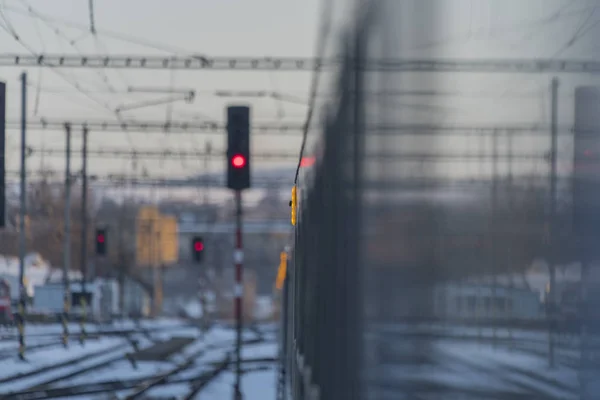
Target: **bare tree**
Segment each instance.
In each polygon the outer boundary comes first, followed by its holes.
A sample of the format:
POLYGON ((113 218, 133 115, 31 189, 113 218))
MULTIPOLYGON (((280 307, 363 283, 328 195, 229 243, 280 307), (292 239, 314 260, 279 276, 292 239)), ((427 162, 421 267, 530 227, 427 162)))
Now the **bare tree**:
MULTIPOLYGON (((64 248, 62 244, 65 236, 64 225, 64 185, 42 180, 29 185, 27 194, 26 245, 28 250, 37 252, 53 266, 60 266, 63 262, 64 248)), ((78 269, 82 260, 81 249, 82 232, 80 216, 81 212, 81 198, 76 194, 80 193, 80 187, 74 185, 72 189, 71 214, 71 256, 73 269, 78 269)), ((0 242, 0 253, 16 255, 18 251, 18 230, 19 208, 13 205, 9 210, 9 218, 16 229, 3 232, 0 242)), ((88 258, 92 253, 92 234, 88 232, 89 249, 88 258)), ((90 188, 88 195, 90 209, 93 209, 93 193, 90 188)), ((94 220, 90 218, 91 226, 93 226, 94 220)))

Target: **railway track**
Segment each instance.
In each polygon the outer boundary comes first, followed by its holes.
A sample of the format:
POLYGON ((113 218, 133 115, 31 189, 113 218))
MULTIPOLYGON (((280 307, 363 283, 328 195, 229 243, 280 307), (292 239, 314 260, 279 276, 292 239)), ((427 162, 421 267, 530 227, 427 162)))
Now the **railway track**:
MULTIPOLYGON (((49 387, 38 389, 31 389, 14 394, 14 399, 39 400, 91 395, 120 392, 140 388, 156 377, 145 377, 136 379, 120 380, 112 380, 61 387, 49 387)), ((191 384, 190 392, 184 398, 192 398, 196 395, 213 379, 231 365, 230 363, 226 364, 224 369, 223 365, 218 363, 208 363, 211 369, 203 371, 197 378, 181 377, 168 377, 165 381, 160 384, 153 385, 154 388, 162 385, 191 384)), ((267 369, 266 366, 259 366, 248 368, 247 371, 258 371, 267 369)), ((264 360, 252 360, 252 362, 274 362, 274 359, 266 359, 264 360)))
MULTIPOLYGON (((38 343, 34 345, 27 346, 27 351, 33 350, 37 350, 49 348, 57 346, 62 346, 62 340, 51 341, 42 343, 38 343)), ((16 357, 18 352, 18 346, 14 346, 7 348, 3 348, 0 352, 0 360, 9 358, 16 357)))
MULTIPOLYGON (((192 355, 184 362, 178 365, 174 368, 162 374, 147 379, 143 381, 132 390, 133 391, 124 398, 127 400, 133 400, 142 399, 147 392, 154 388, 165 384, 169 384, 169 379, 194 366, 198 358, 205 354, 205 350, 202 350, 192 355)), ((185 399, 192 398, 211 380, 227 368, 231 355, 229 351, 224 358, 217 366, 206 372, 194 380, 189 381, 191 388, 189 397, 185 399)), ((113 400, 122 400, 116 395, 113 400)))
MULTIPOLYGON (((191 399, 213 379, 229 367, 234 340, 223 340, 206 346, 186 356, 184 360, 178 363, 171 369, 159 375, 132 379, 109 381, 63 386, 58 386, 61 382, 96 371, 104 369, 118 361, 128 359, 128 356, 124 350, 129 346, 124 343, 118 350, 111 349, 114 353, 106 354, 108 350, 87 355, 83 357, 53 366, 6 378, 3 381, 12 383, 59 373, 55 376, 50 376, 40 382, 37 378, 37 384, 18 390, 0 396, 0 399, 25 400, 60 398, 82 395, 111 394, 122 392, 128 392, 126 399, 142 399, 151 390, 156 387, 180 383, 189 383, 191 399), (202 370, 195 377, 178 377, 182 372, 192 372, 196 374, 192 369, 197 366, 199 359, 209 352, 215 350, 224 350, 228 348, 226 356, 217 362, 207 362, 202 370), (76 370, 72 370, 72 366, 89 362, 76 370), (60 373, 61 369, 71 368, 67 373, 60 373)), ((247 362, 253 364, 271 362, 275 359, 260 358, 256 359, 248 359, 247 362)), ((245 345, 264 343, 262 336, 257 338, 244 340, 245 345)), ((170 355, 168 359, 173 359, 178 353, 170 355)))
MULTIPOLYGON (((124 343, 112 347, 84 355, 61 363, 50 365, 31 371, 14 375, 0 379, 0 384, 7 383, 22 385, 27 388, 29 381, 38 381, 31 389, 36 389, 79 375, 101 368, 124 358, 124 351, 131 345, 124 343), (71 368, 81 364, 81 368, 74 370, 71 368)), ((17 399, 18 390, 0 395, 0 399, 17 399)))
MULTIPOLYGON (((197 327, 192 323, 186 323, 184 324, 169 326, 163 326, 151 327, 141 326, 133 328, 121 329, 116 328, 110 329, 92 329, 88 331, 88 336, 124 336, 138 334, 148 335, 154 333, 158 333, 172 331, 180 329, 193 328, 197 327)), ((57 337, 62 335, 62 331, 57 331, 55 332, 44 332, 26 333, 25 338, 36 338, 57 337)), ((6 333, 0 337, 0 341, 15 341, 18 339, 18 335, 15 330, 11 330, 8 334, 6 333)), ((72 331, 72 335, 76 335, 78 331, 72 331)), ((92 327, 94 324, 90 324, 92 327)))

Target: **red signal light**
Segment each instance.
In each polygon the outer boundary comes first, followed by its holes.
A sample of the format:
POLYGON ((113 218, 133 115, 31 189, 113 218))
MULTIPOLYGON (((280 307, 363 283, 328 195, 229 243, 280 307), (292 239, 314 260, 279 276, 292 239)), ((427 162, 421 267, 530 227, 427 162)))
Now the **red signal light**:
POLYGON ((105 239, 104 235, 100 234, 97 237, 97 242, 100 243, 104 243, 105 239))
POLYGON ((203 250, 203 243, 199 241, 198 241, 194 243, 194 247, 195 251, 199 252, 203 250))
POLYGON ((246 164, 246 160, 244 156, 239 154, 233 156, 231 161, 234 168, 243 168, 246 164))

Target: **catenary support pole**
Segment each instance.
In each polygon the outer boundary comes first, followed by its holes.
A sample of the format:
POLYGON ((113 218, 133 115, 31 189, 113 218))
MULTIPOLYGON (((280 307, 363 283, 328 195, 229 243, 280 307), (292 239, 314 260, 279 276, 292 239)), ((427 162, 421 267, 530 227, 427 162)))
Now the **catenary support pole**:
POLYGON ((88 129, 87 125, 84 124, 82 134, 82 194, 81 221, 82 229, 81 233, 82 237, 81 244, 81 273, 82 277, 80 303, 82 315, 81 316, 80 329, 81 327, 80 342, 83 346, 85 342, 86 336, 86 320, 87 306, 86 289, 87 271, 88 253, 87 249, 88 235, 87 197, 88 191, 87 160, 88 129))
POLYGON ((71 125, 66 122, 65 127, 66 144, 65 142, 66 151, 65 174, 64 213, 64 248, 62 276, 64 289, 63 304, 63 315, 62 317, 63 331, 62 341, 65 349, 68 345, 69 336, 68 325, 71 297, 70 292, 70 283, 69 274, 71 267, 71 212, 70 214, 71 205, 71 125))
POLYGON ((551 137, 550 160, 550 199, 548 243, 548 260, 550 279, 550 284, 548 296, 549 312, 550 321, 548 335, 548 347, 549 366, 554 369, 555 363, 555 357, 554 350, 555 346, 554 339, 554 332, 556 321, 556 300, 555 284, 556 266, 555 247, 556 216, 557 174, 557 147, 558 125, 558 87, 559 83, 558 78, 554 77, 551 83, 551 137))
POLYGON ((235 368, 236 374, 234 390, 234 400, 242 400, 241 381, 242 372, 241 367, 242 328, 243 322, 243 260, 242 221, 242 192, 236 189, 235 194, 236 220, 235 243, 234 259, 235 267, 235 281, 234 292, 236 327, 236 363, 235 368))
MULTIPOLYGON (((212 144, 209 140, 205 144, 204 165, 203 171, 206 177, 209 173, 209 165, 212 149, 212 144)), ((205 215, 208 216, 208 212, 207 209, 209 201, 209 193, 210 185, 208 184, 208 180, 205 179, 204 183, 203 198, 203 204, 205 211, 205 215)))
MULTIPOLYGON (((492 230, 491 235, 492 239, 491 248, 491 261, 492 290, 491 313, 492 314, 485 317, 491 317, 495 320, 498 316, 497 307, 497 298, 498 250, 497 241, 498 243, 498 226, 499 222, 498 217, 498 133, 496 130, 492 137, 492 151, 493 155, 492 166, 492 179, 491 202, 491 217, 492 221, 491 228, 492 230)), ((493 324, 492 331, 492 344, 494 348, 496 348, 497 342, 497 331, 496 324, 493 324)))
POLYGON ((22 99, 21 110, 21 160, 20 183, 20 202, 19 225, 19 302, 17 320, 19 343, 19 359, 25 360, 25 328, 26 306, 25 267, 26 241, 26 226, 25 221, 27 213, 26 188, 26 169, 27 147, 26 133, 27 121, 27 75, 24 71, 21 75, 21 85, 22 99))

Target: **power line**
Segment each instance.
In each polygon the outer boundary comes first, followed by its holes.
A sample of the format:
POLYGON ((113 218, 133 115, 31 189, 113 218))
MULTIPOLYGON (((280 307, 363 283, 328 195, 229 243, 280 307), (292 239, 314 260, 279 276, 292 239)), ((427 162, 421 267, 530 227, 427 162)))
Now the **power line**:
MULTIPOLYGON (((124 158, 147 159, 173 159, 178 161, 183 158, 190 159, 198 159, 206 156, 210 153, 203 152, 191 151, 185 149, 177 150, 179 149, 154 150, 150 149, 138 150, 128 150, 116 148, 102 148, 98 149, 88 149, 88 157, 103 158, 124 158)), ((277 152, 262 152, 252 154, 253 159, 276 160, 283 160, 296 159, 296 154, 277 152)), ((33 154, 38 154, 46 156, 64 156, 66 153, 65 149, 59 148, 35 148, 29 147, 33 154)), ((213 151, 209 155, 225 156, 225 152, 213 151)), ((72 150, 70 154, 81 154, 81 151, 72 150)))
MULTIPOLYGON (((179 48, 175 46, 148 40, 133 36, 105 29, 96 29, 96 34, 104 37, 118 40, 124 42, 156 50, 163 51, 175 54, 187 54, 194 53, 186 49, 179 48)), ((87 25, 44 14, 36 11, 35 14, 31 14, 31 7, 27 7, 27 10, 5 4, 4 3, 0 9, 1 10, 42 20, 67 27, 76 29, 86 33, 89 32, 89 25, 87 25)))
MULTIPOLYGON (((120 121, 84 120, 72 120, 68 121, 54 120, 50 120, 44 118, 27 122, 27 127, 33 129, 55 131, 63 131, 65 122, 70 123, 72 127, 81 126, 86 126, 90 129, 90 133, 99 132, 118 132, 127 131, 165 134, 165 132, 174 133, 199 134, 200 133, 219 133, 225 130, 227 125, 209 122, 184 122, 172 121, 168 122, 158 121, 138 121, 126 120, 120 121)), ((252 126, 253 134, 264 134, 268 133, 285 134, 286 132, 299 133, 303 127, 299 124, 295 125, 291 124, 282 126, 274 122, 272 123, 266 123, 256 124, 252 126)), ((6 125, 8 129, 16 129, 20 127, 20 121, 7 121, 6 125)))
MULTIPOLYGON (((154 150, 150 149, 138 150, 127 150, 116 148, 99 148, 87 150, 88 157, 107 158, 151 158, 180 160, 181 158, 196 159, 203 157, 210 153, 191 151, 184 149, 168 149, 154 150)), ((368 159, 373 158, 383 160, 393 160, 397 162, 408 161, 469 161, 473 160, 478 161, 487 158, 491 159, 492 155, 487 153, 463 152, 373 152, 364 156, 368 159)), ((297 159, 297 154, 289 152, 254 152, 252 156, 254 159, 269 160, 284 160, 297 159)), ((501 154, 495 157, 501 159, 523 160, 546 159, 546 154, 538 153, 512 153, 501 154)), ((29 147, 33 154, 41 154, 47 156, 62 156, 66 155, 66 150, 61 148, 37 148, 29 147)), ((210 155, 225 157, 226 152, 222 150, 218 151, 212 150, 210 155)), ((81 151, 72 150, 71 154, 81 154, 81 151)))
MULTIPOLYGON (((259 98, 274 99, 302 105, 309 105, 308 95, 289 92, 276 92, 261 90, 245 90, 240 91, 232 90, 202 90, 198 91, 191 88, 178 88, 172 89, 157 87, 139 87, 129 87, 121 90, 103 90, 86 88, 87 92, 92 93, 111 94, 115 95, 120 94, 146 96, 150 94, 185 94, 199 96, 211 96, 223 98, 259 98)), ((453 97, 476 98, 493 98, 503 92, 497 91, 451 91, 429 90, 390 90, 388 91, 365 91, 363 95, 371 97, 453 97)), ((537 99, 541 97, 540 91, 524 90, 520 91, 509 92, 508 95, 513 98, 537 99)), ((45 93, 73 93, 74 91, 58 86, 41 86, 41 91, 45 93)), ((334 94, 317 93, 316 98, 335 98, 334 94)), ((38 88, 39 84, 29 82, 27 86, 38 88)), ((562 98, 573 98, 573 94, 565 94, 562 98)))
MULTIPOLYGON (((338 65, 342 62, 341 58, 322 59, 295 57, 207 57, 203 56, 171 57, 148 55, 100 55, 16 54, 0 54, 0 66, 71 68, 139 69, 192 70, 264 71, 313 71, 319 68, 330 68, 338 65)), ((491 73, 587 73, 596 74, 600 73, 600 61, 591 60, 523 59, 385 59, 383 60, 366 61, 360 66, 363 70, 383 72, 468 72, 491 73)))
MULTIPOLYGON (((112 173, 104 175, 90 175, 89 177, 91 184, 103 184, 111 186, 126 186, 124 185, 153 187, 160 186, 187 187, 194 187, 204 186, 225 188, 225 179, 213 177, 187 177, 177 178, 170 176, 138 176, 126 174, 117 174, 112 173)), ((38 178, 38 181, 29 179, 29 186, 41 182, 64 184, 64 172, 49 170, 44 171, 27 171, 28 177, 38 178)), ((259 178, 253 180, 253 187, 268 187, 274 184, 289 185, 289 177, 281 177, 272 178, 259 178)), ((21 171, 12 170, 6 172, 8 177, 18 177, 21 171)))
MULTIPOLYGON (((157 121, 123 120, 124 121, 80 120, 55 120, 43 118, 37 120, 31 120, 27 122, 27 127, 31 129, 55 131, 64 131, 64 123, 70 123, 72 127, 87 126, 91 135, 95 132, 120 132, 125 131, 163 134, 164 132, 185 134, 218 133, 226 130, 226 124, 211 122, 175 121, 166 122, 157 121)), ((525 123, 510 125, 466 125, 457 124, 453 125, 415 124, 385 124, 373 125, 364 127, 371 133, 395 135, 406 134, 410 135, 415 133, 424 134, 467 135, 490 135, 498 132, 519 135, 547 135, 551 127, 547 124, 525 123)), ((257 123, 251 126, 253 134, 299 134, 303 132, 304 127, 301 123, 281 125, 278 121, 257 123)), ((19 129, 20 121, 10 120, 6 122, 7 129, 19 129)), ((559 128, 562 134, 570 134, 573 130, 572 125, 564 125, 559 128)))

